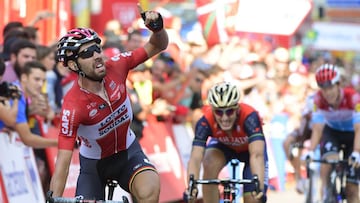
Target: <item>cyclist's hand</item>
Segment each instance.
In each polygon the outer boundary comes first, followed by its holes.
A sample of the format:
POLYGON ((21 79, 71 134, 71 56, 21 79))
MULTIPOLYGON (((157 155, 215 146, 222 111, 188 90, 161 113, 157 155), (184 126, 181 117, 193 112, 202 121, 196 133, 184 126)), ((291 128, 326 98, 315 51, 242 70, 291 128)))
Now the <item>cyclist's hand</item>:
POLYGON ((157 32, 163 29, 163 18, 162 18, 161 14, 155 11, 143 11, 139 3, 138 5, 138 9, 142 18, 144 21, 146 27, 150 30, 154 32, 157 32))
POLYGON ((354 167, 360 167, 360 153, 355 151, 353 151, 349 158, 349 162, 351 166, 352 165, 354 167))
POLYGON ((314 151, 310 151, 306 152, 302 157, 302 160, 306 161, 310 161, 313 160, 315 155, 314 156, 314 151))
POLYGON ((196 186, 195 186, 191 192, 189 187, 188 190, 187 188, 185 192, 184 190, 183 197, 184 202, 191 203, 197 202, 196 201, 196 199, 198 194, 198 190, 196 186))
POLYGON ((253 191, 252 194, 252 195, 255 199, 260 200, 262 199, 264 194, 263 193, 262 191, 258 192, 257 191, 253 191))
POLYGON ((53 201, 52 196, 53 192, 49 190, 46 194, 46 203, 53 203, 53 201))

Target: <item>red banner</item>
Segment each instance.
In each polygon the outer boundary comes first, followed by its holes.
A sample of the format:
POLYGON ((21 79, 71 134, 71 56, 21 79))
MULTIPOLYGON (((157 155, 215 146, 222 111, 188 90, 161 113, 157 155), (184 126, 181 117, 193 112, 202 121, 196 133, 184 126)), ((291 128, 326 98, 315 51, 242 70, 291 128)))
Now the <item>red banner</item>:
POLYGON ((160 198, 160 202, 172 202, 177 201, 182 199, 182 195, 186 187, 185 184, 185 170, 178 152, 176 144, 174 143, 173 136, 172 126, 171 122, 160 122, 153 118, 148 120, 148 122, 144 130, 144 136, 140 141, 141 147, 142 145, 144 151, 150 160, 156 167, 160 175, 161 183, 160 198))

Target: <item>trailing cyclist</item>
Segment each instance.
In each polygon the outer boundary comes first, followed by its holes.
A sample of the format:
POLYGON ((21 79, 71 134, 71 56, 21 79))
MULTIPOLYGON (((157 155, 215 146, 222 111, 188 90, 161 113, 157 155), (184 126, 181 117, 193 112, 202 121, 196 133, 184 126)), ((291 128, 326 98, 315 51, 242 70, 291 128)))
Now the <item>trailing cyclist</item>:
MULTIPOLYGON (((260 186, 260 190, 257 194, 255 185, 244 185, 244 203, 255 203, 266 202, 266 194, 268 182, 268 160, 265 139, 262 128, 262 121, 257 111, 252 107, 246 104, 239 102, 242 96, 236 85, 227 82, 223 82, 215 85, 209 90, 208 97, 209 106, 205 106, 203 110, 204 115, 199 119, 196 125, 192 149, 187 171, 188 177, 193 174, 195 179, 199 179, 201 163, 203 167, 203 179, 216 179, 224 166, 233 159, 237 159, 245 164, 242 177, 245 179, 252 179, 254 175, 258 175, 260 186), (212 137, 208 143, 207 142, 208 137, 212 137)), ((219 202, 220 195, 217 185, 202 185, 204 202, 219 202)), ((185 193, 190 196, 195 200, 197 194, 189 194, 189 189, 185 193)))
MULTIPOLYGON (((332 64, 323 64, 316 70, 316 80, 320 89, 316 92, 314 99, 314 106, 312 114, 312 121, 313 129, 311 137, 311 144, 308 153, 304 156, 308 159, 313 159, 316 146, 320 144, 321 159, 334 160, 339 160, 339 150, 341 145, 345 145, 344 154, 345 159, 349 158, 346 188, 346 194, 347 202, 352 203, 359 203, 359 187, 358 189, 359 180, 356 174, 359 172, 360 156, 360 95, 353 88, 341 86, 340 81, 341 76, 338 67, 332 64), (357 167, 354 171, 352 167, 357 167)), ((325 164, 321 164, 320 174, 322 189, 322 196, 326 197, 328 192, 325 189, 329 181, 331 166, 325 164)))

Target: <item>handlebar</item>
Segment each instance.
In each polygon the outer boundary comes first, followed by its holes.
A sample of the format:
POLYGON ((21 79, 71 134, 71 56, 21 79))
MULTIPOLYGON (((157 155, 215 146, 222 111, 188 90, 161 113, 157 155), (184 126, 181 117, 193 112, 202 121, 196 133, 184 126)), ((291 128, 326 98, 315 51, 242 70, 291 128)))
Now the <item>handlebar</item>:
POLYGON ((52 191, 48 191, 47 193, 46 202, 49 203, 127 203, 129 202, 126 196, 123 196, 123 201, 103 200, 89 200, 83 199, 79 197, 72 198, 62 197, 52 197, 53 192, 52 191))
POLYGON ((259 179, 257 175, 254 175, 252 179, 201 179, 195 180, 194 175, 192 174, 190 174, 189 179, 189 192, 191 195, 196 187, 196 184, 213 184, 225 186, 229 186, 231 184, 254 184, 255 186, 255 190, 258 194, 261 190, 260 189, 260 184, 259 179))

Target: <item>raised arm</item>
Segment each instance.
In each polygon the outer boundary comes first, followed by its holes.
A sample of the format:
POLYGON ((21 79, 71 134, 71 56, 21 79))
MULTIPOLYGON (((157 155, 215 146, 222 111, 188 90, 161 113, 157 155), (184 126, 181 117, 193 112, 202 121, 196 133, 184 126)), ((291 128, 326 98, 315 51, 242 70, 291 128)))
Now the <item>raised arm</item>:
POLYGON ((153 32, 149 40, 144 46, 145 49, 149 57, 150 58, 155 55, 166 49, 169 41, 167 32, 166 31, 163 27, 163 21, 162 16, 158 12, 152 11, 143 11, 139 4, 138 5, 138 6, 140 14, 144 21, 146 27, 153 32))

